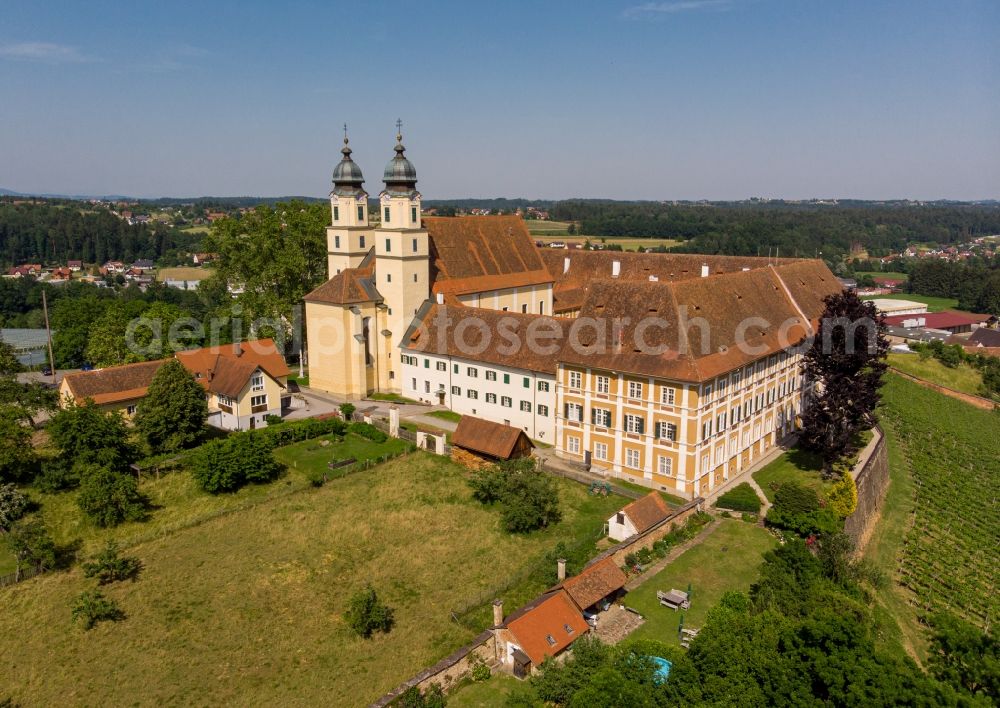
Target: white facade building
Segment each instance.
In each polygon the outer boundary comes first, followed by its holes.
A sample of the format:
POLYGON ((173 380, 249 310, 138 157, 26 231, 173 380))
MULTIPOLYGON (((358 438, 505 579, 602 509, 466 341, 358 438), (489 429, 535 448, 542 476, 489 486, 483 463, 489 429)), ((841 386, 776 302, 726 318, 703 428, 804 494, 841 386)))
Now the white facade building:
POLYGON ((555 438, 556 403, 556 378, 554 373, 547 373, 449 356, 402 349, 402 389, 405 397, 437 405, 443 405, 460 414, 476 416, 522 429, 530 438, 552 444, 555 438))

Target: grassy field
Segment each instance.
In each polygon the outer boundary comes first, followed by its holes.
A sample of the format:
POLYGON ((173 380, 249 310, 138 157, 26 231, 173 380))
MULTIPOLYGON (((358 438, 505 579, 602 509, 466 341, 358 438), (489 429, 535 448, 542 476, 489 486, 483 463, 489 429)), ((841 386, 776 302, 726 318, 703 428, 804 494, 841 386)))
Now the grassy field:
POLYGON ((531 235, 539 235, 564 236, 568 235, 568 228, 572 222, 548 220, 525 220, 525 223, 531 235))
POLYGON ((391 402, 407 404, 416 404, 418 401, 393 393, 372 393, 366 397, 371 400, 391 402))
POLYGON ((936 312, 956 310, 958 303, 957 299, 926 296, 906 293, 893 293, 895 294, 880 295, 861 298, 868 300, 879 298, 880 299, 889 299, 904 300, 923 303, 927 305, 929 312, 936 312))
POLYGON ((509 694, 523 682, 507 674, 495 674, 488 681, 475 683, 468 683, 449 693, 447 697, 447 705, 451 708, 490 708, 503 706, 509 694))
MULTIPOLYGON (((363 705, 471 639, 476 632, 449 619, 452 608, 545 559, 559 541, 570 543, 597 530, 623 499, 591 497, 583 485, 557 479, 565 519, 545 532, 513 537, 501 532, 497 512, 473 502, 461 467, 424 453, 413 453, 367 471, 334 480, 320 488, 306 488, 299 468, 266 488, 299 487, 238 510, 174 529, 163 528, 129 550, 145 564, 141 580, 106 589, 129 616, 122 623, 102 624, 87 633, 70 622, 69 601, 92 584, 77 569, 46 575, 0 591, 0 656, 4 657, 4 689, 15 702, 27 705, 196 704, 363 705), (363 641, 352 636, 341 619, 349 596, 370 581, 395 612, 396 625, 391 634, 363 641)), ((504 594, 504 600, 535 591, 539 581, 530 576, 504 594)), ((160 481, 182 486, 188 475, 175 474, 160 481)))
POLYGON ((720 525, 702 542, 687 551, 659 573, 626 596, 625 603, 645 615, 646 621, 629 637, 654 639, 678 645, 678 624, 681 614, 660 605, 656 597, 656 590, 687 589, 689 582, 692 588, 691 610, 683 612, 685 627, 702 627, 709 610, 716 605, 724 592, 733 590, 746 591, 757 578, 764 553, 776 545, 776 539, 761 527, 734 519, 722 519, 720 525))
MULTIPOLYGON (((29 497, 41 507, 41 516, 57 544, 68 547, 79 542, 81 552, 86 555, 94 552, 111 538, 126 546, 142 543, 202 522, 233 510, 247 508, 307 488, 310 484, 306 476, 307 466, 293 467, 295 460, 325 465, 331 458, 344 459, 351 457, 361 460, 405 450, 406 443, 396 439, 378 444, 349 433, 342 442, 319 448, 319 439, 298 443, 276 451, 276 457, 290 468, 274 483, 263 485, 249 485, 232 494, 208 495, 200 489, 189 474, 183 472, 167 474, 159 479, 144 478, 139 488, 149 501, 149 518, 143 522, 130 522, 113 529, 103 529, 95 526, 84 517, 77 504, 75 491, 53 494, 43 494, 31 488, 26 489, 29 497)), ((5 545, 0 545, 0 574, 12 573, 16 566, 5 545)))
MULTIPOLYGON (((1000 512, 993 489, 1000 476, 1000 418, 995 413, 980 410, 890 374, 884 387, 881 420, 893 444, 894 480, 907 473, 912 479, 912 516, 900 512, 887 516, 878 530, 883 540, 873 552, 886 567, 894 555, 893 575, 903 596, 920 614, 947 608, 984 627, 1000 618, 1000 595, 996 591, 997 571, 996 550, 1000 545, 1000 512)), ((905 614, 898 618, 903 625, 912 624, 905 614)), ((890 495, 902 493, 895 488, 890 495)))
POLYGON ((577 236, 565 237, 537 236, 535 240, 545 243, 557 241, 565 243, 575 243, 582 244, 589 240, 593 245, 602 244, 606 246, 614 244, 620 246, 626 250, 634 250, 639 247, 650 248, 661 246, 668 248, 682 243, 682 241, 672 239, 654 238, 604 238, 592 236, 577 236))
POLYGON ((860 277, 868 275, 874 278, 883 277, 896 279, 900 279, 904 282, 908 281, 908 273, 889 272, 869 271, 867 272, 855 272, 856 277, 860 277))
POLYGON ((887 363, 903 372, 922 379, 966 393, 977 395, 982 395, 982 375, 976 368, 964 363, 955 368, 950 368, 932 357, 924 359, 915 354, 907 354, 889 353, 887 363))
POLYGON ((773 502, 775 492, 781 484, 792 481, 796 481, 805 486, 812 487, 824 495, 833 484, 821 477, 822 461, 819 456, 794 447, 763 468, 753 473, 753 477, 760 487, 769 501, 773 502))
POLYGON ((193 233, 206 234, 210 232, 210 226, 206 225, 196 225, 192 226, 189 226, 181 229, 182 232, 189 233, 193 233))
POLYGON ((453 411, 447 410, 439 410, 428 413, 428 415, 448 422, 457 423, 462 419, 462 415, 453 411))

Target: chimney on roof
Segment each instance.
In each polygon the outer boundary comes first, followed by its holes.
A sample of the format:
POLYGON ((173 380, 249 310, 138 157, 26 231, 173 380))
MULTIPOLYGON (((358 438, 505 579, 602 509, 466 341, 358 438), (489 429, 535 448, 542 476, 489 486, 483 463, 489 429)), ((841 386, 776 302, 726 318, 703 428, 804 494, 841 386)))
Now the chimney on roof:
POLYGON ((566 579, 566 564, 567 562, 565 558, 558 558, 557 561, 557 578, 560 583, 566 579))
POLYGON ((564 257, 563 274, 567 273, 570 268, 570 264, 571 262, 569 257, 564 257))
POLYGON ((708 277, 710 273, 710 269, 708 265, 706 264, 702 264, 701 269, 701 277, 708 277))
POLYGON ((443 293, 437 293, 436 296, 436 300, 437 304, 442 305, 444 304, 444 297, 443 293))
POLYGON ((237 358, 241 356, 243 352, 242 345, 240 341, 234 342, 234 353, 237 358))
POLYGON ((612 277, 616 278, 619 277, 621 269, 621 262, 618 260, 613 260, 612 263, 612 277))
POLYGON ((494 627, 498 627, 502 626, 504 614, 503 613, 503 603, 501 599, 495 599, 493 603, 493 621, 494 627))

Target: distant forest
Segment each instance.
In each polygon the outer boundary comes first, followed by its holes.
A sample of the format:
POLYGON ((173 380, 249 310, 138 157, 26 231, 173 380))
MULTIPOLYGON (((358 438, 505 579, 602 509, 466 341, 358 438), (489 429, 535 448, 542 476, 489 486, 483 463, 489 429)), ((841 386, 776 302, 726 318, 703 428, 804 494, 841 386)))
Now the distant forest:
POLYGON ((625 203, 582 201, 565 201, 554 204, 550 211, 553 219, 580 222, 580 233, 602 237, 646 237, 671 238, 687 241, 673 250, 713 254, 758 255, 815 256, 820 252, 830 262, 851 253, 852 246, 859 245, 873 258, 902 250, 910 243, 954 244, 979 236, 1000 233, 1000 205, 946 204, 922 205, 828 205, 780 203, 740 203, 701 205, 672 205, 657 203, 625 203))
POLYGON ((70 259, 78 259, 88 263, 99 263, 115 259, 130 262, 142 258, 157 260, 172 251, 192 246, 200 240, 200 235, 186 234, 172 227, 157 223, 130 225, 107 209, 80 202, 57 200, 15 204, 9 200, 0 201, 0 262, 8 266, 31 262, 46 264, 63 264, 70 259))
MULTIPOLYGON (((684 241, 673 250, 711 254, 819 256, 831 264, 842 263, 860 248, 875 258, 899 251, 912 243, 955 244, 986 234, 1000 234, 1000 204, 939 202, 919 205, 905 202, 878 203, 853 201, 830 205, 773 201, 693 203, 630 202, 599 200, 554 201, 498 198, 482 199, 428 200, 424 204, 444 212, 482 208, 509 213, 528 206, 548 210, 554 220, 579 222, 578 232, 592 237, 669 238, 684 241)), ((73 200, 49 200, 15 204, 10 197, 0 199, 0 264, 9 265, 31 262, 50 264, 75 259, 99 263, 109 259, 128 261, 140 258, 158 260, 197 247, 200 237, 160 223, 130 226, 105 208, 73 200)), ((250 197, 222 198, 206 197, 184 202, 174 199, 144 200, 131 209, 137 212, 171 206, 179 207, 186 215, 216 209, 233 213, 239 207, 271 202, 275 199, 250 197)))

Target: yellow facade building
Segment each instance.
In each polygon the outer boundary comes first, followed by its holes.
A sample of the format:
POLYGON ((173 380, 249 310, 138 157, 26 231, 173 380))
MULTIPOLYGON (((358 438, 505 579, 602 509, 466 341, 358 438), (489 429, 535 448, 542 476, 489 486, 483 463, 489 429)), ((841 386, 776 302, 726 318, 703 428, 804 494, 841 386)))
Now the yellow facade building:
POLYGON ((421 217, 421 195, 416 190, 416 173, 397 134, 395 154, 385 169, 378 228, 370 226, 364 181, 345 138, 342 160, 334 170, 328 245, 329 279, 305 297, 310 385, 346 399, 360 399, 375 393, 397 393, 518 427, 536 439, 555 443, 556 453, 589 469, 689 497, 704 493, 742 473, 792 430, 809 397, 797 346, 814 332, 826 297, 841 290, 840 283, 820 260, 562 250, 536 247, 519 216, 421 217), (559 332, 558 345, 543 352, 525 349, 524 335, 537 325, 559 332), (519 339, 521 346, 506 346, 509 339, 519 339))

